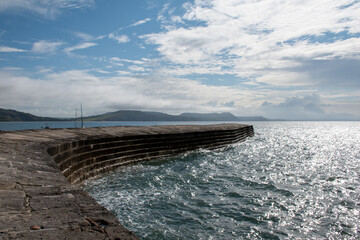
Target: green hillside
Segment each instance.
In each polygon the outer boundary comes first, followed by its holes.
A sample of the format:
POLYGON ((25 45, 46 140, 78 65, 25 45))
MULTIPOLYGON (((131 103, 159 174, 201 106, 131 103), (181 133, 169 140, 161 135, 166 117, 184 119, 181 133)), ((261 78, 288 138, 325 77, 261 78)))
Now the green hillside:
POLYGON ((0 121, 4 122, 11 121, 58 121, 61 119, 50 118, 44 117, 40 117, 27 113, 21 112, 14 110, 9 110, 0 108, 0 121))
POLYGON ((184 117, 176 116, 158 112, 146 112, 131 110, 121 110, 119 111, 113 112, 85 118, 86 121, 189 121, 194 120, 184 117))
MULTIPOLYGON (((205 114, 199 113, 185 113, 178 115, 171 115, 159 112, 151 112, 131 110, 119 110, 121 111, 112 112, 94 116, 84 117, 84 121, 265 121, 268 119, 261 117, 237 117, 232 114, 228 112, 224 113, 209 113, 205 114)), ((71 121, 75 119, 66 119, 42 117, 37 116, 27 113, 21 112, 14 110, 8 110, 0 108, 0 122, 11 121, 71 121)))

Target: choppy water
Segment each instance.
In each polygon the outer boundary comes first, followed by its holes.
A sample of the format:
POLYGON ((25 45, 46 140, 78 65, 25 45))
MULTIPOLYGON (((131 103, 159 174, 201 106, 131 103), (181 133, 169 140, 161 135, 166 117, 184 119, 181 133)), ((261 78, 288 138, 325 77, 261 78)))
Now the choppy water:
POLYGON ((176 157, 136 165, 124 168, 103 178, 87 182, 84 187, 100 203, 116 214, 121 223, 143 239, 360 239, 360 122, 259 122, 254 124, 256 135, 244 142, 215 151, 206 151, 202 150, 185 154, 176 157))

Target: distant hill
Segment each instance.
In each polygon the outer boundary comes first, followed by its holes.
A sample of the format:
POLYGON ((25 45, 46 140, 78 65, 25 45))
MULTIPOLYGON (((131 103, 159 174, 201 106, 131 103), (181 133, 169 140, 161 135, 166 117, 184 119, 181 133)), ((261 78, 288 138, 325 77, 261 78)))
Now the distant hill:
POLYGON ((158 112, 147 112, 131 110, 121 110, 119 111, 113 112, 85 118, 85 120, 90 121, 190 121, 193 119, 189 119, 185 117, 176 116, 158 112))
MULTIPOLYGON (((84 117, 84 121, 267 121, 268 119, 261 117, 237 117, 232 114, 228 112, 222 113, 209 113, 205 114, 201 113, 183 113, 179 115, 171 115, 159 112, 151 112, 131 110, 119 110, 121 111, 112 112, 88 117, 84 117)), ((4 122, 5 121, 73 121, 73 118, 64 119, 57 118, 41 117, 26 113, 13 110, 8 110, 0 108, 0 121, 4 122)))
POLYGON ((185 113, 178 115, 171 115, 159 112, 148 112, 129 110, 121 110, 119 111, 113 112, 85 118, 85 120, 90 121, 238 121, 237 117, 230 113, 211 113, 207 114, 193 113, 185 113))
POLYGON ((90 117, 85 118, 85 120, 90 121, 267 121, 269 120, 261 116, 256 116, 246 117, 236 116, 229 112, 219 113, 183 113, 179 115, 171 115, 159 112, 149 112, 130 110, 119 110, 121 111, 112 112, 90 117))
POLYGON ((190 119, 194 119, 194 121, 239 121, 239 119, 231 113, 227 112, 223 113, 210 113, 206 114, 194 113, 183 113, 178 116, 185 117, 190 119))
POLYGON ((8 109, 10 110, 0 108, 0 121, 4 122, 11 121, 61 121, 61 119, 51 118, 45 117, 41 117, 37 116, 27 113, 17 111, 8 109))

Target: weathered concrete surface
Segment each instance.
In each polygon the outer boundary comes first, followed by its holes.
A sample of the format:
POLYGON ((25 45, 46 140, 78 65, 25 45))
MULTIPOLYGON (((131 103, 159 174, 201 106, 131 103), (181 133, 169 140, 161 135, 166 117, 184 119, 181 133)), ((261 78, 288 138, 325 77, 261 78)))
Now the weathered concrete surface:
POLYGON ((206 148, 212 148, 239 141, 253 134, 252 126, 236 124, 222 124, 218 125, 194 126, 121 127, 70 129, 29 130, 25 131, 0 132, 0 239, 138 239, 135 235, 120 224, 113 214, 100 205, 77 185, 72 185, 69 183, 79 183, 86 179, 114 169, 121 166, 139 161, 144 161, 171 155, 201 147, 206 148))

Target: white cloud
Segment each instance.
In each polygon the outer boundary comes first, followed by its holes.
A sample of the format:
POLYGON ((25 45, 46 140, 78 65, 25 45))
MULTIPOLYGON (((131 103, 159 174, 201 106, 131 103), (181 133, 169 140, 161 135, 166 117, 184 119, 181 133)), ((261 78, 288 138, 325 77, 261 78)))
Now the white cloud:
POLYGON ((158 21, 163 22, 161 23, 165 23, 166 21, 166 17, 165 15, 168 11, 169 13, 169 5, 171 4, 167 3, 165 5, 164 3, 162 10, 158 13, 157 20, 158 21))
POLYGON ((73 51, 84 49, 95 46, 98 44, 96 43, 90 42, 86 42, 84 43, 83 43, 70 47, 64 49, 64 51, 68 54, 69 54, 73 51))
POLYGON ((283 102, 277 104, 277 103, 264 102, 260 108, 267 116, 273 119, 301 120, 359 120, 360 116, 359 112, 354 112, 353 110, 355 106, 360 104, 346 104, 338 103, 328 104, 324 103, 322 98, 318 94, 314 93, 309 95, 290 97, 286 98, 283 102), (348 106, 346 105, 350 105, 350 111, 346 111, 349 113, 344 113, 344 106, 348 106), (326 109, 330 109, 332 112, 326 112, 326 109))
MULTIPOLYGON (((30 78, 25 75, 13 74, 7 71, 0 71, 0 79, 9 79, 9 81, 0 81, 0 101, 9 108, 22 109, 31 109, 36 108, 43 109, 43 115, 61 116, 68 109, 74 108, 81 103, 85 105, 88 114, 92 114, 121 109, 161 110, 166 112, 177 111, 200 111, 204 112, 232 110, 228 106, 222 105, 232 100, 242 98, 235 95, 236 91, 225 87, 213 87, 204 85, 188 79, 173 78, 163 77, 159 76, 155 78, 143 76, 144 77, 134 77, 126 76, 128 72, 117 72, 123 76, 113 77, 104 77, 100 78, 90 74, 86 71, 76 70, 54 73, 45 73, 44 78, 30 78), (207 103, 215 99, 218 102, 217 106, 209 106, 207 103)), ((64 116, 72 116, 73 112, 69 112, 64 116)))
POLYGON ((91 41, 95 39, 92 35, 86 33, 80 32, 74 32, 75 36, 79 37, 80 38, 85 41, 91 41))
MULTIPOLYGON (((150 19, 152 18, 146 18, 142 20, 140 20, 134 23, 127 26, 118 28, 117 30, 112 32, 107 35, 108 38, 116 41, 121 44, 121 43, 125 43, 130 41, 130 38, 126 35, 125 34, 119 35, 119 32, 122 30, 133 27, 141 25, 146 23, 152 20, 150 19)), ((100 36, 99 39, 106 37, 107 36, 100 36)))
POLYGON ((134 72, 143 72, 147 70, 143 67, 138 66, 134 65, 127 67, 130 68, 128 69, 134 72))
POLYGON ((120 71, 116 71, 116 74, 120 76, 123 75, 131 75, 131 72, 126 71, 122 71, 118 70, 120 71))
POLYGON ((129 37, 126 35, 117 35, 117 33, 113 33, 115 32, 111 33, 108 36, 109 38, 114 40, 121 44, 121 43, 125 43, 130 41, 129 37))
POLYGON ((152 18, 147 18, 136 22, 135 23, 130 25, 130 27, 141 25, 146 23, 152 20, 150 19, 152 18))
POLYGON ((64 44, 64 43, 60 41, 52 42, 50 41, 42 40, 37 42, 36 42, 33 44, 32 51, 36 53, 47 53, 54 54, 59 47, 64 44))
POLYGON ((323 118, 325 113, 322 105, 321 100, 319 95, 315 93, 311 95, 307 95, 303 97, 292 97, 285 99, 285 101, 278 104, 268 103, 270 102, 264 102, 261 107, 271 118, 279 119, 286 119, 295 120, 300 119, 311 120, 315 120, 323 118))
POLYGON ((1 68, 1 70, 6 71, 13 71, 16 72, 21 71, 24 69, 17 67, 3 67, 5 68, 1 68))
MULTIPOLYGON (((75 70, 60 72, 47 71, 43 72, 43 77, 31 78, 25 72, 0 70, 0 79, 5 79, 9 81, 0 81, 0 101, 5 107, 32 112, 39 109, 39 115, 72 117, 75 109, 79 104, 83 103, 86 115, 96 114, 123 109, 131 109, 161 111, 169 113, 194 112, 222 112, 229 111, 242 116, 256 115, 262 115, 269 118, 300 119, 328 119, 344 115, 344 106, 359 106, 345 99, 339 103, 335 98, 343 98, 340 91, 329 96, 322 97, 309 91, 290 90, 286 92, 266 89, 245 89, 222 86, 208 86, 197 81, 184 78, 176 78, 164 75, 150 75, 136 76, 130 72, 122 71, 107 72, 102 78, 91 74, 95 69, 87 70, 75 70), (331 115, 331 111, 338 115, 331 115)), ((346 111, 350 120, 352 114, 360 118, 360 112, 350 108, 346 111)), ((359 93, 353 92, 354 96, 359 93)))
POLYGON ((79 8, 90 7, 94 6, 94 0, 56 0, 52 1, 44 0, 0 0, 0 12, 8 11, 23 11, 23 10, 35 13, 43 16, 47 18, 53 18, 57 16, 63 9, 74 9, 79 8))
POLYGON ((4 46, 0 46, 0 52, 24 52, 28 50, 26 50, 21 49, 10 47, 4 46))
POLYGON ((256 79, 257 82, 260 82, 272 85, 281 86, 303 86, 312 85, 313 83, 309 79, 309 78, 306 73, 291 72, 281 71, 270 71, 269 73, 265 74, 264 75, 257 78, 256 79))
POLYGON ((109 59, 112 62, 121 63, 119 62, 124 62, 129 63, 136 64, 140 65, 143 64, 149 60, 147 59, 142 59, 142 61, 138 60, 122 59, 117 57, 113 57, 109 59))
POLYGON ((72 32, 76 37, 80 38, 84 41, 87 42, 91 41, 100 40, 106 38, 106 35, 93 36, 89 34, 82 32, 72 32))
MULTIPOLYGON (((222 74, 225 70, 240 77, 254 77, 271 84, 283 86, 293 84, 293 80, 285 78, 285 73, 293 79, 298 73, 292 72, 294 68, 303 66, 304 62, 312 60, 360 59, 360 37, 351 34, 360 34, 360 2, 356 1, 349 6, 348 2, 332 0, 310 1, 312 0, 298 1, 273 0, 265 1, 214 0, 200 1, 184 4, 186 11, 180 20, 178 16, 168 15, 171 10, 168 4, 159 13, 158 20, 164 24, 165 31, 141 36, 150 44, 158 45, 157 49, 162 55, 166 61, 176 64, 178 72, 193 73, 199 73, 207 68, 216 70, 215 66, 220 66, 217 73, 222 74), (178 26, 174 25, 175 20, 182 23, 178 26), (283 77, 278 78, 281 71, 283 77)), ((301 83, 301 79, 297 78, 297 86, 308 84, 308 79, 304 78, 305 82, 301 83)))

